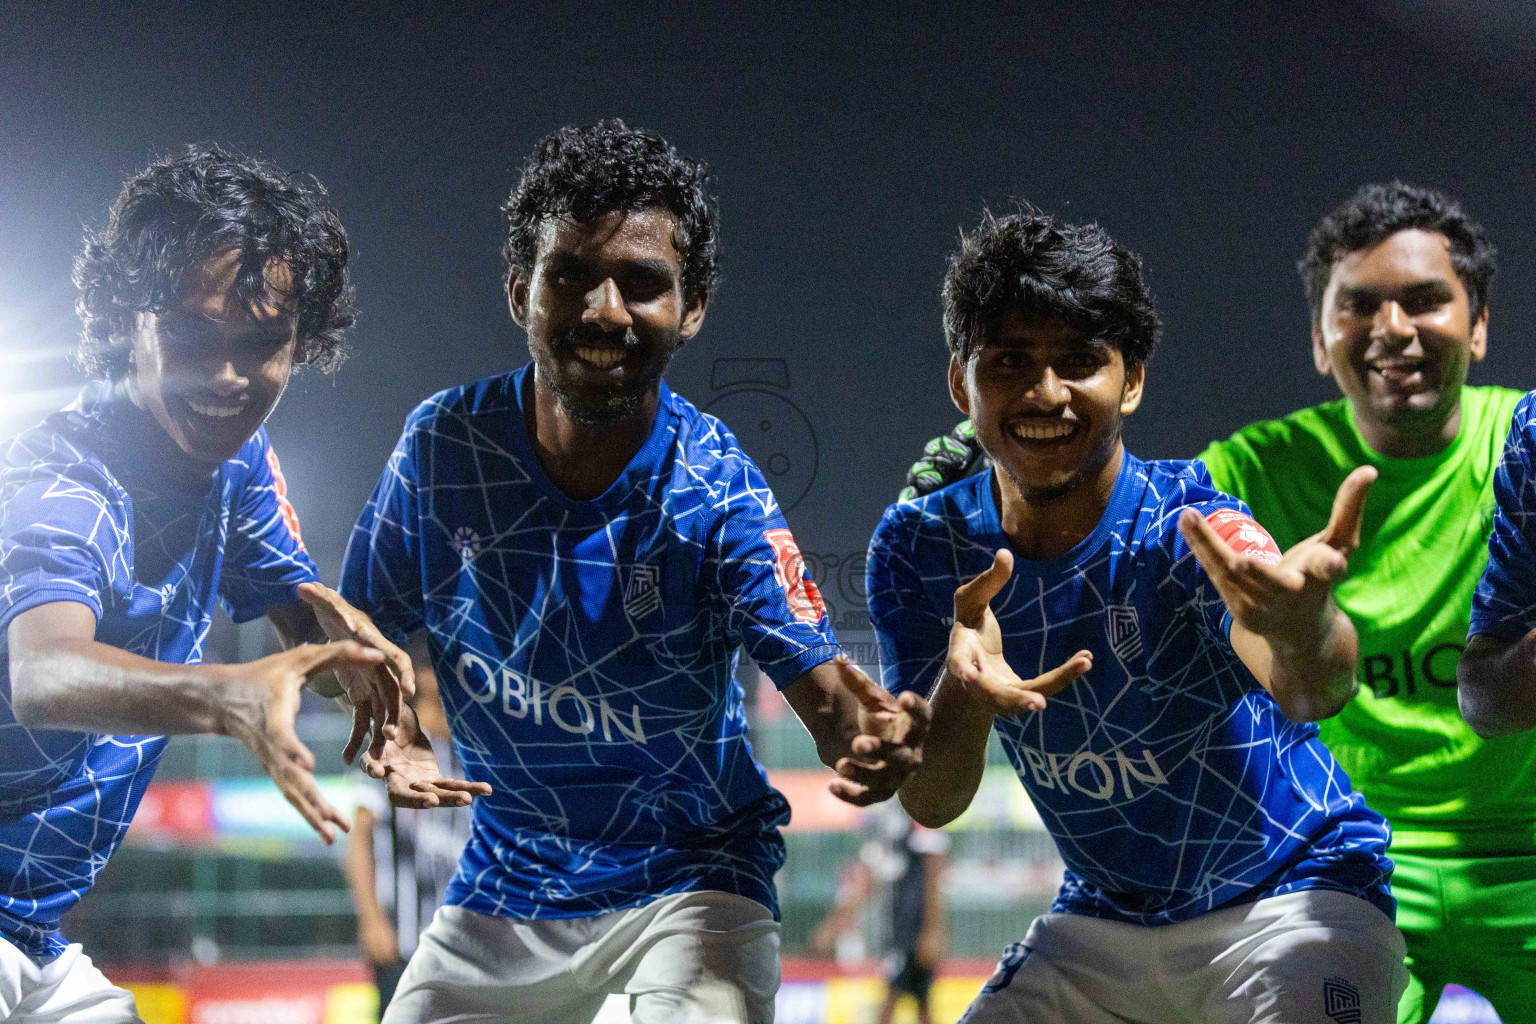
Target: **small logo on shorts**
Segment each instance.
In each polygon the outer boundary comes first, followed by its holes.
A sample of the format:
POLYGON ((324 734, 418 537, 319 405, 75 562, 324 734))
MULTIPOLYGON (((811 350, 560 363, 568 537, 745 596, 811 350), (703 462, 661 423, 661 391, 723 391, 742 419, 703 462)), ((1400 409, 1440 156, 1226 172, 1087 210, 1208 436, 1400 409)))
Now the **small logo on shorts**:
POLYGON ((1325 1013, 1336 1024, 1360 1024, 1362 1017, 1361 998, 1359 989, 1353 984, 1341 978, 1328 978, 1323 980, 1323 996, 1325 1013))
POLYGON ((660 572, 659 567, 652 565, 641 564, 633 567, 624 594, 624 611, 632 618, 642 617, 658 609, 662 603, 659 586, 660 572))
POLYGON ((1113 652, 1122 662, 1132 660, 1139 657, 1143 650, 1138 617, 1135 607, 1130 605, 1111 605, 1106 608, 1107 613, 1105 629, 1107 640, 1113 652))
POLYGON ((457 529, 450 543, 452 547, 459 555, 463 562, 469 563, 478 555, 481 549, 481 540, 477 533, 469 527, 465 526, 457 529))

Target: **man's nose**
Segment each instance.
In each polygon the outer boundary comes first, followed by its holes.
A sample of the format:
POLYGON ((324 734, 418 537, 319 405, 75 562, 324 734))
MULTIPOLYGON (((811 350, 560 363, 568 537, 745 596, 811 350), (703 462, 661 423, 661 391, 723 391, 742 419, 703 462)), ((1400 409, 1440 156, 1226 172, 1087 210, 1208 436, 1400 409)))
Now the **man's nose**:
POLYGON ((235 364, 233 360, 225 358, 217 361, 209 368, 213 371, 207 381, 208 388, 214 393, 223 397, 234 396, 249 386, 249 380, 235 364))
POLYGON ((1070 394, 1063 380, 1055 373, 1053 368, 1047 366, 1032 386, 1027 390, 1026 395, 1032 402, 1043 409, 1052 410, 1066 404, 1070 398, 1070 394))
POLYGON ((1397 301, 1389 299, 1383 302, 1378 309, 1374 319, 1372 332, 1373 336, 1388 339, 1410 338, 1416 334, 1416 329, 1411 318, 1397 301))
POLYGON ((633 320, 627 312, 622 294, 613 278, 605 278, 603 282, 586 294, 586 307, 582 316, 582 322, 598 324, 605 331, 625 329, 633 325, 633 320))

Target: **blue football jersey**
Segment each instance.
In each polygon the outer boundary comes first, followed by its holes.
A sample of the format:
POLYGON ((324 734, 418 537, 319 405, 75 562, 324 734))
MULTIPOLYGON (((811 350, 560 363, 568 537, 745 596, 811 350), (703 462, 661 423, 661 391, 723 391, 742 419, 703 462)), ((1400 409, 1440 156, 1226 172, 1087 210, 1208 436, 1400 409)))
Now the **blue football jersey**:
POLYGON ((353 534, 343 569, 342 593, 398 639, 424 626, 461 763, 470 779, 489 783, 495 792, 477 800, 472 836, 446 900, 479 912, 525 919, 583 916, 635 906, 669 893, 708 889, 744 895, 777 912, 772 879, 785 854, 778 829, 790 811, 752 756, 734 662, 742 646, 780 688, 838 652, 825 610, 765 479, 725 426, 661 385, 659 413, 648 439, 610 488, 593 501, 571 500, 547 477, 531 444, 522 412, 533 380, 530 367, 441 393, 416 408, 353 534))
POLYGON ((214 473, 191 463, 149 417, 99 380, 86 386, 76 402, 10 443, 0 474, 0 935, 35 958, 56 956, 67 945, 58 933, 58 920, 87 890, 121 840, 164 748, 164 737, 99 735, 21 727, 12 713, 7 635, 11 620, 29 608, 55 601, 82 602, 96 614, 96 640, 163 663, 199 663, 215 600, 221 598, 238 621, 258 617, 268 606, 297 600, 295 586, 318 576, 303 546, 281 474, 264 428, 214 473))
POLYGON ((1512 644, 1536 627, 1536 407, 1536 391, 1524 396, 1516 407, 1501 463, 1494 473, 1495 514, 1489 544, 1489 559, 1473 596, 1469 635, 1488 634, 1512 644))
MULTIPOLYGON (((1229 643, 1230 614, 1175 525, 1183 507, 1194 507, 1222 533, 1278 554, 1238 500, 1217 492, 1200 462, 1142 461, 1127 453, 1106 511, 1091 534, 1064 554, 1043 563, 1016 558, 1012 577, 992 603, 1010 666, 1025 679, 1054 668, 1082 648, 1094 653, 1093 669, 1050 700, 1045 711, 995 719, 1002 743, 1068 867, 1054 909, 1151 925, 1182 921, 1230 903, 1316 887, 1360 894, 1390 915, 1388 826, 1358 795, 1319 738, 1317 725, 1292 723, 1241 662, 1229 643)), ((996 549, 1007 547, 993 491, 993 470, 888 509, 870 545, 870 610, 880 647, 883 682, 889 690, 929 693, 946 661, 955 589, 989 567, 996 549)))

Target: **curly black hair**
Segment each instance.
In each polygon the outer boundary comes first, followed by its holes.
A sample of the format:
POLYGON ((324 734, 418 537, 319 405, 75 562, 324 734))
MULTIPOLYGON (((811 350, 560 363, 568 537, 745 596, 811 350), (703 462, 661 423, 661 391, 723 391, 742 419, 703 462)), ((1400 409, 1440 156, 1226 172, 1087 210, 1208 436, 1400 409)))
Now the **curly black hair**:
POLYGON ((1075 225, 1062 222, 1024 203, 1016 212, 1000 217, 986 209, 976 230, 962 233, 960 248, 951 256, 942 289, 944 333, 952 357, 965 361, 985 343, 985 336, 1009 309, 1054 316, 1094 338, 1103 338, 1118 347, 1128 368, 1146 363, 1163 326, 1143 277, 1140 258, 1117 244, 1098 224, 1075 225))
POLYGON ((157 160, 128 179, 111 207, 105 230, 87 231, 84 248, 75 261, 73 279, 78 292, 76 309, 84 325, 76 360, 89 373, 120 379, 129 371, 131 346, 126 337, 136 313, 165 311, 176 305, 189 276, 216 254, 238 251, 239 267, 233 288, 236 297, 250 303, 268 296, 267 267, 274 259, 289 265, 298 312, 298 359, 329 374, 344 358, 343 332, 356 322, 354 294, 347 275, 348 245, 346 233, 318 180, 296 176, 267 161, 239 154, 214 144, 189 145, 157 160))
POLYGON ((681 256, 683 293, 690 300, 710 298, 719 283, 719 215, 717 199, 708 187, 708 171, 702 163, 682 156, 658 133, 628 126, 619 118, 608 118, 591 125, 564 127, 538 141, 523 167, 519 181, 502 207, 508 229, 503 251, 508 273, 529 274, 536 259, 540 226, 550 218, 569 218, 583 224, 615 210, 633 211, 658 205, 671 212, 677 223, 676 247, 681 256))
POLYGON ((1352 197, 1326 215, 1310 233, 1306 253, 1297 265, 1304 284, 1314 326, 1321 321, 1323 298, 1336 263, 1349 254, 1374 245, 1400 231, 1414 229, 1440 233, 1447 238, 1452 265, 1467 291, 1472 321, 1478 320, 1490 297, 1496 253, 1480 225, 1469 216, 1457 201, 1441 192, 1396 181, 1363 185, 1352 197))

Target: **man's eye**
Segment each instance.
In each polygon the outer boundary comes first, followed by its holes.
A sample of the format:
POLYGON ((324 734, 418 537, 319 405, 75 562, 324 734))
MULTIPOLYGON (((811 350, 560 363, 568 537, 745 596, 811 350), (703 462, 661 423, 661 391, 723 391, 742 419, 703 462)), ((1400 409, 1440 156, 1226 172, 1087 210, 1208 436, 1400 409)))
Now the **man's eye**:
POLYGON ((1443 305, 1442 301, 1437 297, 1428 295, 1410 297, 1403 304, 1405 312, 1410 316, 1418 316, 1433 312, 1443 305))
POLYGON ((998 355, 995 361, 998 366, 1008 369, 1017 369, 1025 366, 1025 359, 1021 354, 1014 352, 1005 352, 998 355))
POLYGON ((1364 317, 1373 316, 1380 303, 1372 297, 1362 297, 1351 300, 1348 304, 1348 310, 1352 315, 1364 317))

